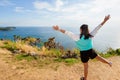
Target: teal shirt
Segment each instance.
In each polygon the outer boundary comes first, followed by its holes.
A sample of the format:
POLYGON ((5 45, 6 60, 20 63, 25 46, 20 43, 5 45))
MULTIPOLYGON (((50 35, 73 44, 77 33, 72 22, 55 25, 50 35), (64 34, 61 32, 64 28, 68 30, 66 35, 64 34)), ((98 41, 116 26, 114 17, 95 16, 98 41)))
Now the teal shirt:
MULTIPOLYGON (((77 46, 77 48, 81 51, 85 51, 93 48, 92 42, 92 38, 86 39, 85 40, 83 35, 81 39, 80 39, 79 35, 77 35, 69 31, 65 31, 65 34, 72 38, 75 42, 77 46)), ((93 36, 95 36, 95 35, 101 27, 102 25, 101 24, 99 25, 91 32, 89 33, 93 36)))
POLYGON ((84 36, 82 36, 81 39, 80 39, 77 41, 75 41, 77 47, 80 51, 84 51, 87 50, 92 49, 93 45, 92 47, 92 39, 91 38, 87 39, 84 39, 84 36))

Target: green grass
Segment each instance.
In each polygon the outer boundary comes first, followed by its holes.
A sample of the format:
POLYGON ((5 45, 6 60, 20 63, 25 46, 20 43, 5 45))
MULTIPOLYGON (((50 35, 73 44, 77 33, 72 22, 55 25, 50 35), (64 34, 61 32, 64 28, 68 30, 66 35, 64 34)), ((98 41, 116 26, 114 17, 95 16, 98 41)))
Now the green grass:
MULTIPOLYGON (((39 66, 50 65, 48 64, 55 63, 62 63, 62 62, 68 65, 72 65, 76 63, 81 62, 79 58, 78 59, 72 58, 63 59, 61 58, 63 54, 64 55, 67 51, 67 50, 62 51, 59 49, 49 49, 51 50, 46 50, 45 53, 45 57, 37 56, 38 57, 28 55, 24 53, 25 54, 15 54, 14 58, 19 61, 22 60, 27 60, 25 61, 31 62, 32 65, 32 61, 36 63, 36 64, 33 65, 39 66)), ((120 49, 117 49, 115 50, 111 48, 105 53, 101 53, 97 51, 97 53, 101 56, 105 58, 108 58, 114 56, 120 56, 120 49)), ((0 48, 3 48, 8 49, 10 51, 18 50, 19 48, 18 49, 18 44, 14 42, 10 41, 5 41, 4 44, 5 45, 0 48)), ((79 54, 80 51, 77 49, 73 49, 72 53, 73 52, 77 53, 77 56, 81 56, 79 54)), ((40 51, 38 47, 33 47, 40 51)), ((21 44, 26 44, 22 42, 23 43, 18 43, 21 44)), ((55 69, 57 70, 57 65, 55 69)), ((26 48, 25 49, 26 51, 26 48)))
POLYGON ((47 51, 46 50, 46 55, 49 57, 57 57, 57 58, 62 56, 62 52, 58 49, 51 49, 47 51))
POLYGON ((72 65, 76 63, 81 62, 80 60, 73 58, 67 58, 69 59, 65 59, 64 62, 68 65, 72 65))
POLYGON ((101 53, 100 55, 105 58, 108 58, 114 56, 119 56, 120 54, 120 49, 117 49, 115 50, 111 48, 105 53, 101 53))
POLYGON ((16 43, 11 41, 6 41, 5 43, 4 41, 4 46, 1 47, 4 48, 5 48, 11 51, 17 50, 18 49, 16 43))
POLYGON ((18 60, 24 60, 31 61, 36 59, 32 56, 30 56, 26 54, 17 54, 16 56, 15 54, 15 59, 18 60))
POLYGON ((107 58, 117 55, 115 54, 111 54, 107 53, 103 54, 104 53, 100 54, 99 55, 105 58, 107 58))
POLYGON ((63 62, 67 64, 68 65, 72 65, 76 63, 81 62, 79 59, 71 58, 64 59, 60 58, 54 59, 55 62, 63 62))
MULTIPOLYGON (((19 54, 15 55, 15 57, 17 60, 21 60, 34 61, 32 60, 36 61, 37 64, 35 65, 41 66, 50 65, 48 64, 55 63, 65 63, 67 65, 72 65, 76 63, 81 62, 81 61, 78 57, 78 59, 73 58, 69 58, 65 59, 60 58, 62 54, 60 51, 61 50, 55 49, 50 50, 47 54, 46 57, 41 58, 43 57, 36 57, 36 58, 32 56, 25 54, 19 54)), ((105 58, 108 58, 113 56, 120 55, 120 49, 115 50, 111 49, 109 50, 105 53, 99 53, 99 55, 105 58)))
POLYGON ((120 55, 120 49, 116 49, 117 56, 118 55, 120 55))

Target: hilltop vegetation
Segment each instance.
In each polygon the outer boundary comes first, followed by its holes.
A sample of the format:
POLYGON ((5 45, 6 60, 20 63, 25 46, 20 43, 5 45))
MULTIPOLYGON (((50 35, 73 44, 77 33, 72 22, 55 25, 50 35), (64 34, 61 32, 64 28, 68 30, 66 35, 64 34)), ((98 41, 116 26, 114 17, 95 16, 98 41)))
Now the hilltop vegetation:
MULTIPOLYGON (((1 40, 0 43, 0 48, 2 49, 6 49, 12 53, 14 59, 15 58, 17 60, 25 60, 29 61, 36 60, 38 62, 42 62, 44 64, 50 64, 52 62, 64 62, 69 64, 73 64, 79 62, 80 62, 79 56, 80 58, 79 50, 75 49, 72 50, 68 49, 64 49, 64 47, 58 43, 55 42, 55 37, 51 38, 49 38, 47 42, 42 42, 40 38, 26 37, 23 38, 19 36, 15 35, 14 36, 14 41, 8 40, 1 40)), ((108 57, 119 55, 120 55, 120 49, 113 50, 111 47, 106 53, 102 53, 98 52, 100 55, 107 58, 108 57)))
MULTIPOLYGON (((27 37, 23 39, 22 37, 16 37, 18 38, 13 41, 9 40, 0 40, 0 79, 3 80, 45 80, 79 80, 79 79, 83 74, 83 66, 79 58, 79 50, 75 49, 72 50, 66 49, 59 44, 59 45, 55 42, 54 38, 49 38, 47 42, 43 42, 39 39, 31 37, 27 37), (40 45, 42 46, 38 46, 38 44, 40 45)), ((111 68, 106 65, 95 60, 91 61, 89 61, 89 73, 88 78, 91 80, 119 80, 120 72, 120 61, 119 63, 120 57, 120 49, 113 50, 111 47, 105 54, 98 52, 100 55, 106 58, 112 62, 113 62, 113 66, 111 68), (106 77, 103 76, 106 75, 106 77)))

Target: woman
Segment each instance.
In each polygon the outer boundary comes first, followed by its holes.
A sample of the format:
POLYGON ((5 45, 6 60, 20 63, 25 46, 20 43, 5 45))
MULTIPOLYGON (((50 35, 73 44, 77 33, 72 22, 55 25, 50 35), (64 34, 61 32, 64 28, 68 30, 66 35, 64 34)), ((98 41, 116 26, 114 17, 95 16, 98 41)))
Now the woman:
POLYGON ((57 26, 53 26, 53 29, 61 32, 69 36, 74 40, 76 44, 78 49, 80 50, 80 53, 81 57, 80 55, 81 60, 84 65, 84 77, 81 78, 81 80, 87 80, 88 68, 88 63, 89 59, 94 59, 95 58, 100 61, 109 65, 110 66, 112 66, 112 63, 107 61, 107 60, 101 57, 97 54, 96 53, 93 49, 92 40, 92 39, 100 28, 107 22, 105 21, 108 21, 110 17, 110 15, 106 15, 108 16, 105 16, 104 20, 91 32, 89 33, 88 25, 87 24, 83 24, 80 28, 80 35, 76 35, 73 33, 59 28, 59 26, 55 25, 57 26))

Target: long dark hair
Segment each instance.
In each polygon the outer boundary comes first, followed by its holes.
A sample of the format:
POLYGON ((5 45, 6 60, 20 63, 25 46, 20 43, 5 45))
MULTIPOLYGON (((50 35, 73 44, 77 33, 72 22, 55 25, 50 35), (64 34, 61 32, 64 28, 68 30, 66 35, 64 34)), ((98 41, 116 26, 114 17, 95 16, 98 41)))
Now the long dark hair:
POLYGON ((83 35, 86 37, 83 39, 90 39, 88 38, 92 37, 92 34, 91 36, 88 29, 88 25, 87 24, 83 24, 82 26, 81 24, 80 30, 81 28, 80 40, 83 35))

